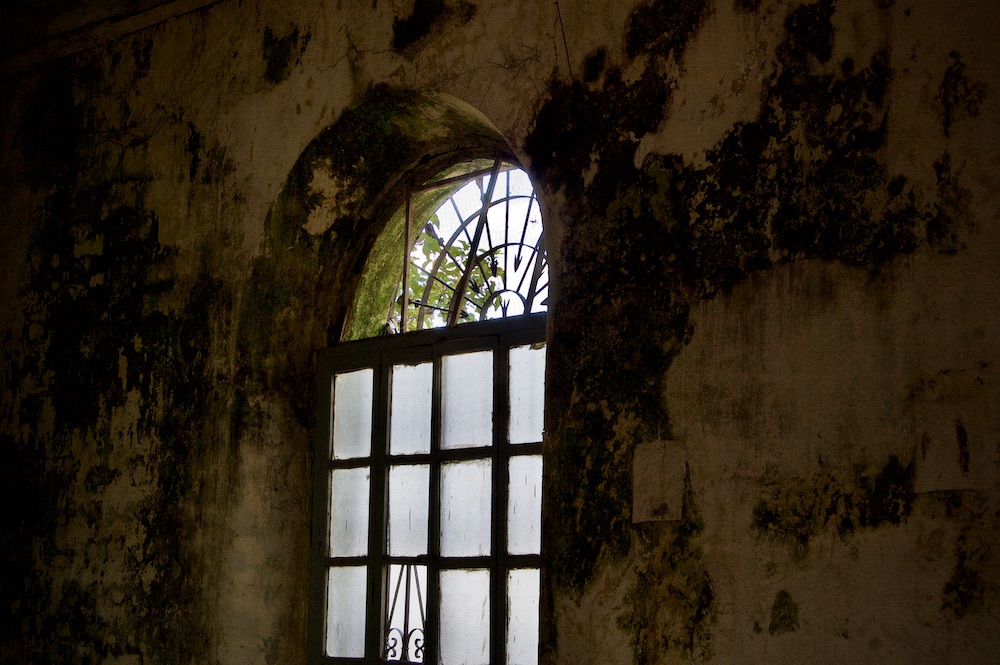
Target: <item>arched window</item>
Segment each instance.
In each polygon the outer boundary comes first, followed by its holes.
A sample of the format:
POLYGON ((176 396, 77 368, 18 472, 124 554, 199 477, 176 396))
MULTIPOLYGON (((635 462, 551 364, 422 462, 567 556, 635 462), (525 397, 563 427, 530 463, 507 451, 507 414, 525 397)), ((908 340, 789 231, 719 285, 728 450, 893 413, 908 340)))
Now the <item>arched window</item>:
POLYGON ((314 525, 316 586, 311 598, 312 653, 317 662, 342 663, 410 662, 455 665, 490 663, 516 665, 537 663, 542 451, 547 275, 540 210, 526 173, 499 156, 493 162, 465 162, 426 182, 407 184, 399 270, 382 278, 394 280, 396 291, 387 307, 385 332, 409 332, 341 344, 322 353, 320 365, 320 420, 314 503, 321 507, 314 525))

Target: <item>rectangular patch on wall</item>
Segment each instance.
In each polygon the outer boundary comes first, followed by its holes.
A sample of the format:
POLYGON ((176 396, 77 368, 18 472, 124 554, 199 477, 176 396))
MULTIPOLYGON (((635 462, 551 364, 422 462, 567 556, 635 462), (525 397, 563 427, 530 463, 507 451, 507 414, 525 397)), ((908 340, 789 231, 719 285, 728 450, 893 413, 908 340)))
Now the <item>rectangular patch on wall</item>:
POLYGON ((683 447, 678 441, 656 441, 639 444, 635 449, 633 461, 633 498, 632 519, 633 523, 656 521, 674 521, 682 519, 682 508, 685 472, 685 456, 683 447))

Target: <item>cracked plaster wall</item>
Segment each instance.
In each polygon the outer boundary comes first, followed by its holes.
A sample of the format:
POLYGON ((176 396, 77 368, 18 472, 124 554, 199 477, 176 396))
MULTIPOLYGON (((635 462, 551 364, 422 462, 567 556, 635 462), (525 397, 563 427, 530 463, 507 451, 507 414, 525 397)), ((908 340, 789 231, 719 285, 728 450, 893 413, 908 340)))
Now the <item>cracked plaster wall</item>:
MULTIPOLYGON (((8 501, 2 545, 0 656, 7 662, 154 663, 288 663, 304 661, 313 351, 329 344, 356 281, 357 243, 377 220, 363 207, 325 208, 301 182, 303 151, 380 87, 444 92, 483 112, 527 164, 543 197, 554 281, 549 368, 542 649, 545 662, 989 662, 997 652, 1000 425, 996 416, 999 258, 996 36, 1000 13, 991 2, 692 0, 676 1, 283 3, 262 1, 218 4, 0 83, 4 219, 2 227, 2 464, 8 501), (662 438, 684 451, 681 520, 632 524, 631 461, 635 445, 662 438), (329 226, 316 222, 315 210, 331 210, 329 226)), ((338 187, 348 168, 310 180, 338 187)))

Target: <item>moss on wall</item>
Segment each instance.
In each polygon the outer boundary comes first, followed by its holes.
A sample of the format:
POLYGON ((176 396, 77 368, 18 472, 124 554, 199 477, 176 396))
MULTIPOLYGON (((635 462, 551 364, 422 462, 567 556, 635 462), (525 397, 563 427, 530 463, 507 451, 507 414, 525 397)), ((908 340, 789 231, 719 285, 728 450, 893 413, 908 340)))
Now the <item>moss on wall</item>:
MULTIPOLYGON (((259 260, 256 269, 270 271, 253 280, 293 294, 298 286, 280 283, 293 279, 294 269, 273 265, 288 248, 308 253, 309 271, 321 267, 327 290, 340 285, 329 311, 317 314, 330 322, 324 343, 380 334, 395 284, 391 275, 400 274, 402 219, 398 214, 405 201, 405 180, 422 184, 457 163, 508 153, 506 143, 484 117, 456 99, 438 95, 377 88, 361 103, 344 114, 307 147, 290 174, 281 197, 269 216, 268 235, 275 250, 259 260), (316 238, 306 228, 309 219, 317 210, 329 222, 316 238)), ((438 192, 421 195, 431 205, 438 192)), ((259 348, 256 340, 245 347, 259 348)), ((276 349, 294 341, 285 339, 276 349)))

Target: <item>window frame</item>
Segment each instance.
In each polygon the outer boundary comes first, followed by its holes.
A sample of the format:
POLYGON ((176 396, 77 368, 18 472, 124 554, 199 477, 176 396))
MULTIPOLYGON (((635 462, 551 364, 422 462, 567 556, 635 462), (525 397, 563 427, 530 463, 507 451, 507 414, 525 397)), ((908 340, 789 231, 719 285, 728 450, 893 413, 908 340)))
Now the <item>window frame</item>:
POLYGON ((505 665, 507 609, 506 583, 508 571, 520 568, 541 569, 544 541, 538 554, 512 555, 506 552, 508 485, 505 471, 510 457, 542 454, 543 442, 508 444, 509 402, 509 350, 514 347, 546 343, 546 312, 541 312, 349 342, 321 351, 318 358, 318 386, 316 439, 313 448, 312 536, 308 620, 308 651, 310 663, 357 665, 382 662, 384 602, 388 565, 400 558, 387 555, 388 469, 393 457, 388 453, 389 433, 390 368, 395 364, 431 361, 438 365, 444 355, 489 348, 493 350, 493 421, 492 444, 485 455, 482 448, 440 449, 440 372, 435 369, 432 386, 431 453, 406 457, 409 462, 426 459, 431 466, 429 551, 423 564, 427 566, 427 618, 423 663, 439 663, 437 613, 440 603, 437 574, 440 570, 476 567, 490 569, 490 664, 505 665), (374 368, 372 427, 371 472, 368 554, 358 558, 368 569, 365 646, 364 658, 331 657, 326 655, 327 570, 338 558, 329 556, 329 477, 332 469, 350 467, 353 462, 332 460, 333 376, 361 368, 374 368), (439 555, 440 471, 442 462, 480 458, 493 460, 491 547, 489 556, 442 559, 439 555))

